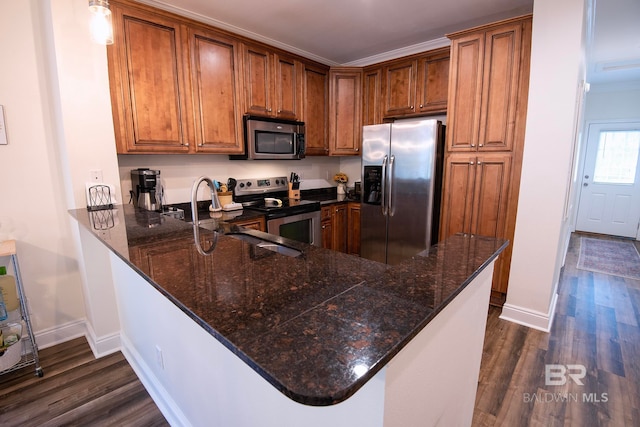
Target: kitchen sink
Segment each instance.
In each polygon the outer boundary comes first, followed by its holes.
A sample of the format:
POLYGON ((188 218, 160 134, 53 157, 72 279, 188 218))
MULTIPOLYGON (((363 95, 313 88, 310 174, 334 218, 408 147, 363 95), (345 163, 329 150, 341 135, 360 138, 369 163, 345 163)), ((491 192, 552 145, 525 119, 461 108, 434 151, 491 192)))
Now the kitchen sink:
POLYGON ((296 257, 301 256, 303 252, 299 250, 282 245, 277 243, 264 240, 249 235, 243 234, 230 234, 227 236, 241 240, 254 245, 258 247, 282 254, 288 256, 292 257, 296 257))
POLYGON ((244 241, 254 246, 284 255, 292 257, 298 257, 304 253, 303 248, 295 248, 299 245, 299 242, 294 241, 260 231, 248 229, 239 226, 228 224, 213 218, 206 218, 199 221, 199 227, 207 230, 214 231, 226 236, 244 241))
POLYGON ((284 255, 292 257, 297 257, 303 254, 303 251, 290 247, 278 242, 259 237, 243 232, 233 232, 224 234, 227 236, 241 240, 256 246, 257 247, 275 252, 284 255))

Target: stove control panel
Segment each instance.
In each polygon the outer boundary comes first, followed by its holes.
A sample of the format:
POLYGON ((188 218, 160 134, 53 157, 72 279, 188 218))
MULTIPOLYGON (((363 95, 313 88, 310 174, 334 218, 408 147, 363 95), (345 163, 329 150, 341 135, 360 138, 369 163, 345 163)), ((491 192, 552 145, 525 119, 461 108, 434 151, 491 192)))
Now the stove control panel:
POLYGON ((235 188, 235 195, 239 196, 257 194, 279 192, 288 190, 288 182, 286 177, 273 177, 271 178, 249 179, 239 179, 235 188))

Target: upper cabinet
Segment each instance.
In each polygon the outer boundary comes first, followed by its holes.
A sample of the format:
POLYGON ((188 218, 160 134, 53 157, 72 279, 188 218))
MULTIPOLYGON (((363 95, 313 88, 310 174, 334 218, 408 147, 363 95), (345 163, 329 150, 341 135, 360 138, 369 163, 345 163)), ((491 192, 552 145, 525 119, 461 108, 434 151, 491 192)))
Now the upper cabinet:
POLYGON ((521 70, 522 31, 523 26, 521 22, 513 22, 493 29, 452 36, 451 57, 452 61, 449 98, 449 112, 447 134, 449 151, 512 151, 514 143, 518 96, 518 91, 521 84, 521 70))
POLYGON ((417 99, 417 105, 416 110, 420 113, 445 113, 447 109, 450 57, 450 50, 449 47, 432 51, 428 54, 418 57, 417 76, 418 76, 416 89, 417 99))
POLYGON ((302 96, 304 103, 303 109, 305 128, 305 133, 306 155, 327 155, 329 151, 328 139, 329 89, 329 67, 315 65, 305 63, 303 66, 303 92, 302 96))
POLYGON ((302 118, 302 65, 300 61, 291 57, 277 53, 263 46, 243 44, 245 77, 244 75, 246 109, 248 113, 270 117, 274 117, 298 120, 302 118))
POLYGON ((329 123, 329 155, 360 155, 362 128, 362 68, 335 67, 330 70, 329 123))
POLYGON ((113 4, 114 44, 108 48, 110 87, 118 153, 139 152, 163 152, 184 153, 189 151, 193 141, 193 132, 190 108, 191 102, 188 68, 184 66, 186 44, 180 23, 165 17, 137 9, 123 9, 113 4))
POLYGON ((382 68, 379 66, 375 66, 371 67, 366 67, 363 71, 363 125, 370 125, 382 123, 381 101, 381 91, 382 68))
POLYGON ((176 18, 147 7, 135 7, 126 2, 113 1, 112 6, 115 43, 107 49, 113 116, 118 153, 208 153, 231 154, 244 152, 242 124, 242 93, 240 45, 236 40, 222 33, 196 25, 188 25, 176 18))
POLYGON ((242 87, 242 82, 240 78, 240 61, 239 42, 211 31, 191 28, 187 31, 189 35, 189 47, 191 63, 191 79, 193 91, 195 113, 195 151, 206 153, 243 153, 242 105, 241 101, 242 87))
POLYGON ((411 58, 410 60, 396 61, 384 66, 383 69, 384 87, 383 98, 383 113, 385 117, 392 117, 415 113, 415 109, 417 78, 417 60, 411 58))
POLYGON ((385 118, 394 118, 429 113, 444 113, 447 109, 447 105, 449 70, 449 48, 443 48, 423 54, 411 56, 403 59, 386 62, 382 68, 382 113, 385 118))

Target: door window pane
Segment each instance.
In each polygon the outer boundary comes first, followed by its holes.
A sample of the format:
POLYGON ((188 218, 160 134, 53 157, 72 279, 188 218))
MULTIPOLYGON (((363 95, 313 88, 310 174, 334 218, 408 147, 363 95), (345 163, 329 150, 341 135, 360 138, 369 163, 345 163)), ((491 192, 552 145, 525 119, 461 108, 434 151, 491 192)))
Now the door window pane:
POLYGON ((638 159, 638 154, 640 147, 640 131, 605 131, 600 133, 600 136, 593 180, 598 183, 611 184, 634 184, 638 159))

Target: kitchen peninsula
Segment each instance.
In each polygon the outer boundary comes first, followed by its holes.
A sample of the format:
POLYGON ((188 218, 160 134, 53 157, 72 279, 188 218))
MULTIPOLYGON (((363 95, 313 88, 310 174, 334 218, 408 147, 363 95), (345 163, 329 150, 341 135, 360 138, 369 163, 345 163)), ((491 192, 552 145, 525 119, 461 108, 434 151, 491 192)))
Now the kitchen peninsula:
POLYGON ((82 241, 102 242, 85 246, 85 257, 102 256, 98 251, 108 253, 117 303, 123 353, 169 420, 182 425, 256 426, 339 426, 346 425, 387 426, 471 425, 494 261, 508 243, 498 239, 457 234, 420 255, 392 266, 215 221, 197 230, 204 256, 196 248, 192 224, 121 204, 112 210, 90 212, 84 209, 69 211, 78 222, 82 241))

